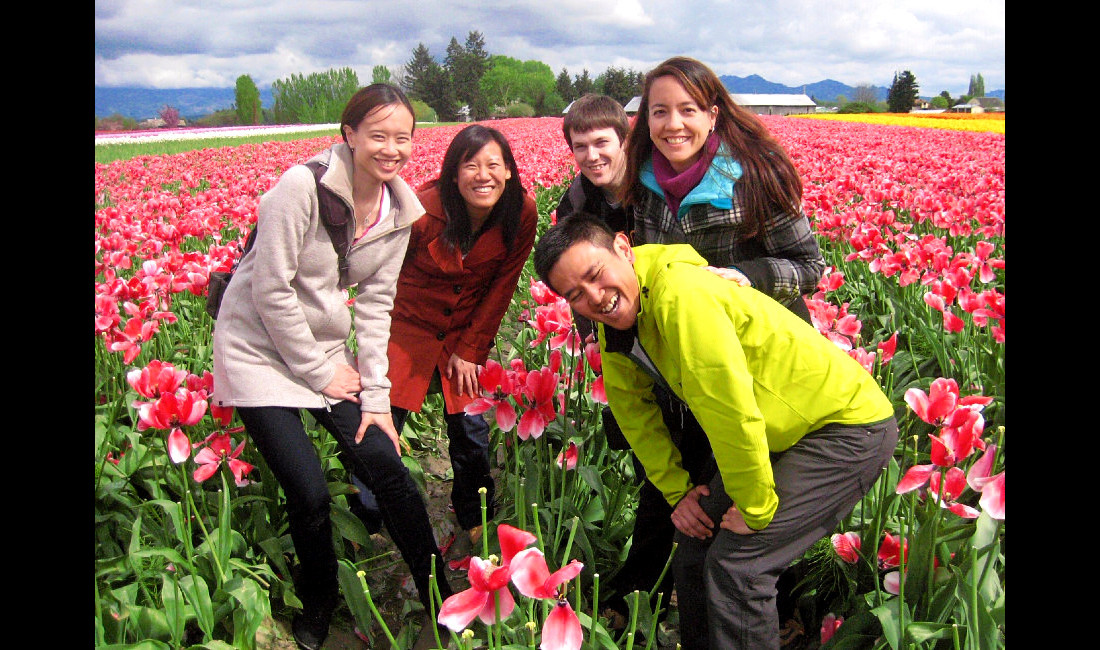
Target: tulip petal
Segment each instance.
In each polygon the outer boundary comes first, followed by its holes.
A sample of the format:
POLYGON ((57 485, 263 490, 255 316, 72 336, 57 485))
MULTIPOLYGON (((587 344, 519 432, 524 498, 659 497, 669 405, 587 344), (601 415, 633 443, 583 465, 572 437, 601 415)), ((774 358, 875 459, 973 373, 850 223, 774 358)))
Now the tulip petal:
POLYGON ((507 524, 501 524, 497 529, 497 533, 501 549, 502 557, 504 565, 510 565, 516 554, 537 540, 535 535, 525 530, 517 528, 507 524))
POLYGON ((991 443, 983 454, 971 467, 966 476, 966 480, 971 489, 977 492, 982 490, 984 486, 991 480, 990 474, 997 446, 991 443))
POLYGON ((510 567, 512 581, 521 594, 529 598, 545 598, 554 596, 552 590, 549 595, 543 591, 543 587, 550 575, 542 551, 536 548, 530 548, 516 554, 513 558, 510 567))
POLYGON ((184 461, 190 456, 191 446, 190 441, 186 434, 179 428, 173 428, 168 437, 167 441, 169 456, 171 460, 174 464, 178 464, 184 461))
POLYGON ((567 601, 561 601, 553 608, 543 625, 542 634, 541 650, 579 650, 583 642, 582 628, 578 618, 567 601))
MULTIPOLYGON (((492 592, 499 603, 500 620, 506 619, 512 612, 515 606, 515 602, 513 597, 507 586, 505 586, 492 592)), ((492 595, 487 595, 485 604, 479 613, 480 620, 486 625, 492 625, 498 620, 496 617, 496 609, 497 605, 494 601, 492 595)))
POLYGON ((438 623, 443 625, 455 632, 460 632, 467 627, 472 620, 477 617, 484 607, 489 595, 486 591, 471 588, 448 597, 444 602, 437 617, 438 623))
POLYGON ((989 514, 992 518, 999 520, 1004 520, 1005 516, 1005 473, 1003 470, 982 488, 982 495, 979 502, 983 510, 989 514))
POLYGON ((895 494, 903 494, 911 491, 923 486, 929 479, 932 473, 936 471, 936 466, 932 464, 927 465, 917 465, 910 468, 899 482, 895 490, 895 494))

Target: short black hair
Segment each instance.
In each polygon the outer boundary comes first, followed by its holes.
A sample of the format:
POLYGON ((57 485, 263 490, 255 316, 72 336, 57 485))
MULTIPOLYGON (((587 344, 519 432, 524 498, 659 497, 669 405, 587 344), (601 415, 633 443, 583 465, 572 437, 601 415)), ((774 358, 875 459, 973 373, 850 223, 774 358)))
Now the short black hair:
POLYGON ((465 203, 457 184, 457 178, 460 165, 474 157, 485 146, 495 141, 500 148, 504 163, 511 173, 511 178, 505 182, 505 187, 501 197, 493 207, 482 228, 487 229, 501 221, 504 244, 510 249, 518 233, 525 194, 513 153, 505 136, 497 130, 477 123, 464 128, 453 139, 445 153, 439 178, 436 183, 447 220, 442 236, 449 245, 466 253, 473 247, 477 233, 473 232, 465 203))
POLYGON ((550 228, 540 239, 535 249, 533 258, 535 269, 541 280, 549 287, 556 292, 549 279, 549 274, 566 250, 578 243, 586 242, 613 251, 616 234, 604 221, 590 213, 579 211, 566 217, 550 228))

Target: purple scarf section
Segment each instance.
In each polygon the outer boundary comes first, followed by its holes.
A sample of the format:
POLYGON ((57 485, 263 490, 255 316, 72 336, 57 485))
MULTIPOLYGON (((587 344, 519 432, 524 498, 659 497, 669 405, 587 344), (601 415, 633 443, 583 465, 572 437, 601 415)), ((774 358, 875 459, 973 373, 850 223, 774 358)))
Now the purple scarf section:
POLYGON ((717 133, 711 132, 706 141, 700 158, 690 167, 682 173, 677 174, 668 160, 658 149, 654 148, 652 152, 653 169, 657 183, 663 189, 666 203, 673 215, 678 215, 678 210, 682 201, 690 191, 696 187, 703 178, 719 148, 721 140, 717 133))

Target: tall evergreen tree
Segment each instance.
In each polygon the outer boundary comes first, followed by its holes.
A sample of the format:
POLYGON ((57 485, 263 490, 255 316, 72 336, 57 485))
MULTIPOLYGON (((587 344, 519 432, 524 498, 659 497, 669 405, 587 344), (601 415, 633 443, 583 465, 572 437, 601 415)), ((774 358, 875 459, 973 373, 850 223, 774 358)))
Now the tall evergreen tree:
POLYGON ((984 80, 979 72, 977 75, 971 75, 969 87, 967 94, 972 97, 985 97, 984 80))
POLYGON ((244 125, 252 125, 259 124, 262 120, 261 100, 258 89, 250 75, 245 74, 237 77, 235 89, 235 104, 238 123, 244 125))
POLYGON ((632 69, 626 69, 613 66, 607 69, 604 74, 597 79, 596 86, 602 93, 613 98, 623 106, 641 92, 640 80, 644 78, 642 74, 636 72, 632 69))
POLYGON ((438 65, 425 45, 421 41, 413 51, 411 59, 405 64, 404 74, 399 83, 410 98, 425 100, 425 86, 428 72, 432 65, 438 65))
POLYGON ((573 84, 574 94, 576 98, 595 92, 595 86, 593 81, 590 77, 587 68, 584 68, 581 75, 574 75, 574 82, 573 84))
POLYGON ((918 96, 919 86, 914 75, 908 69, 900 73, 895 73, 893 81, 889 90, 887 99, 888 109, 891 113, 907 113, 911 111, 914 103, 918 96))
POLYGON ((566 68, 563 67, 556 80, 556 92, 566 104, 572 102, 576 97, 572 81, 566 68))

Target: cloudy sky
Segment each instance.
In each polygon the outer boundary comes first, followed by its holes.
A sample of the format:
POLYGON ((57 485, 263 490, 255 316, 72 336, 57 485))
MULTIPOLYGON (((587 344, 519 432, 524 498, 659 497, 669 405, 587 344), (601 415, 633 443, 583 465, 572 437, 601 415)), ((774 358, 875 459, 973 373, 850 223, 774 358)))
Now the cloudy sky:
POLYGON ((441 62, 452 35, 462 43, 471 29, 483 33, 488 53, 546 62, 558 74, 564 66, 572 76, 587 68, 593 78, 611 65, 645 71, 672 55, 689 55, 706 63, 720 75, 758 74, 771 81, 793 86, 830 79, 849 84, 890 85, 895 71, 910 69, 916 77, 923 95, 966 92, 971 74, 982 73, 987 91, 1005 88, 1005 0, 514 0, 413 0, 403 3, 373 0, 95 0, 95 85, 165 88, 233 86, 238 75, 248 73, 260 86, 290 75, 349 66, 368 84, 373 65, 399 66, 410 59, 413 48, 422 41, 441 62))

